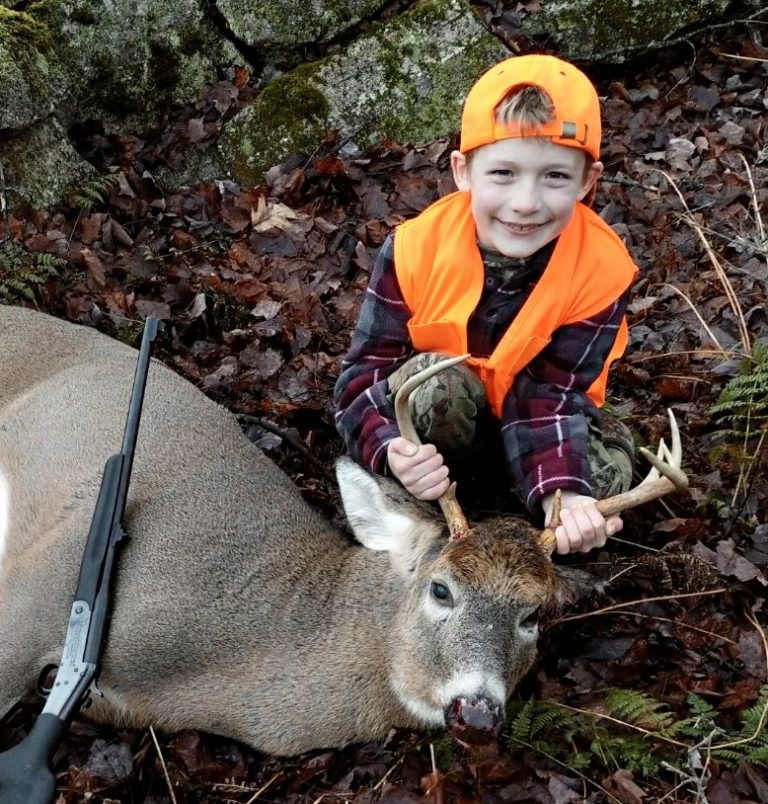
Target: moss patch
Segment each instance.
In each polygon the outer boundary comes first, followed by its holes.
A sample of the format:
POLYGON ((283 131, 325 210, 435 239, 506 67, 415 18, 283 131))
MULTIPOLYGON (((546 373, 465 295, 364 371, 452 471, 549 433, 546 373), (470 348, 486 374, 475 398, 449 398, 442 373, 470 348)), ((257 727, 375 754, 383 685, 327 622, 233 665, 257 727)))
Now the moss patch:
POLYGON ((703 0, 693 3, 688 0, 669 0, 662 2, 655 0, 555 0, 542 5, 541 10, 524 21, 523 30, 532 34, 546 34, 554 36, 559 41, 559 51, 565 58, 589 58, 614 57, 625 52, 660 44, 671 35, 688 25, 718 16, 729 6, 729 0, 703 0))
POLYGON ((483 70, 508 54, 501 44, 478 23, 465 0, 426 0, 395 20, 378 26, 339 55, 306 65, 272 82, 250 106, 230 123, 218 145, 230 173, 241 183, 253 184, 262 180, 264 172, 293 152, 313 153, 329 128, 340 132, 343 138, 362 148, 386 138, 418 144, 457 131, 463 98, 470 85, 483 70))
POLYGON ((301 66, 288 75, 278 77, 265 88, 251 105, 228 125, 219 142, 219 149, 232 174, 245 186, 260 183, 266 170, 292 152, 312 152, 321 141, 328 127, 329 103, 317 84, 317 64, 301 66))
POLYGON ((47 112, 52 86, 56 81, 49 60, 52 54, 52 38, 49 29, 26 13, 0 7, 0 128, 14 129, 28 124, 47 112))
POLYGON ((385 0, 325 0, 309 3, 304 0, 262 0, 258 3, 248 0, 218 0, 218 7, 237 37, 249 45, 258 47, 269 55, 284 52, 301 44, 324 42, 331 40, 352 26, 369 17, 385 5, 385 0))

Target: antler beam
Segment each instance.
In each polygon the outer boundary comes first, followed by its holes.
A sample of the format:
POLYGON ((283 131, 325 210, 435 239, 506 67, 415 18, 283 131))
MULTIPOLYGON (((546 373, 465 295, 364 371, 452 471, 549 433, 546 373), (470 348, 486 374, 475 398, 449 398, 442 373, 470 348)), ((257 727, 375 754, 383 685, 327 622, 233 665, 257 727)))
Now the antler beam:
MULTIPOLYGON (((418 445, 422 444, 412 420, 409 402, 410 394, 428 379, 441 371, 465 361, 470 355, 466 354, 460 356, 452 357, 439 361, 408 378, 398 390, 396 394, 394 403, 397 423, 402 436, 413 443, 418 445)), ((448 525, 449 531, 452 539, 459 539, 470 530, 468 522, 456 498, 456 484, 452 483, 446 491, 438 498, 438 502, 448 525)))
MULTIPOLYGON (((659 498, 674 491, 685 491, 688 487, 688 478, 681 469, 682 457, 682 449, 679 428, 672 410, 668 408, 672 446, 670 451, 662 438, 656 455, 643 447, 639 450, 653 466, 648 474, 638 486, 626 492, 598 501, 597 508, 604 517, 620 513, 659 498)), ((547 552, 553 552, 556 546, 554 531, 559 524, 559 518, 540 534, 540 543, 547 552)))

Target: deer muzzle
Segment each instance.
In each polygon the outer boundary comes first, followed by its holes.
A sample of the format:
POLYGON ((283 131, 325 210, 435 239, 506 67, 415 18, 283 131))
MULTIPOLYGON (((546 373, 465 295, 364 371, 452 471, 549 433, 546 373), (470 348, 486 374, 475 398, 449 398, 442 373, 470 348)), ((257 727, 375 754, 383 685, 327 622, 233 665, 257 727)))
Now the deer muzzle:
POLYGON ((446 725, 454 739, 464 745, 482 745, 495 742, 498 737, 503 720, 503 715, 501 706, 482 696, 456 697, 445 709, 445 719, 446 725))

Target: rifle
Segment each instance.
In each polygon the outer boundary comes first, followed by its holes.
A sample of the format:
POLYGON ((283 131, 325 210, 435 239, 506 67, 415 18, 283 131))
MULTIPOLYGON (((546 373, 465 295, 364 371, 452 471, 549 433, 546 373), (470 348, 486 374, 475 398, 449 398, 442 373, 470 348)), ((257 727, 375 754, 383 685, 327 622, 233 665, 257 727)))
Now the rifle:
POLYGON ((122 525, 149 365, 150 348, 158 329, 158 319, 147 317, 145 324, 131 395, 121 451, 107 460, 87 540, 65 639, 61 661, 46 703, 32 729, 19 744, 0 754, 0 804, 50 804, 56 792, 56 779, 52 769, 52 759, 73 717, 89 698, 99 671, 108 629, 111 598, 111 584, 118 547, 126 535, 122 525))

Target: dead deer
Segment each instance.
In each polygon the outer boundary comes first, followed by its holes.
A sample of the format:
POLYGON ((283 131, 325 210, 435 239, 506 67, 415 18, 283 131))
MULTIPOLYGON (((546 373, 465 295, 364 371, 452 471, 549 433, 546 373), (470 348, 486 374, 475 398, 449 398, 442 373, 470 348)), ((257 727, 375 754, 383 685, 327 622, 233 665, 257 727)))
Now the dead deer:
MULTIPOLYGON (((265 752, 282 755, 383 737, 392 728, 449 727, 461 741, 499 725, 506 699, 535 659, 539 611, 556 586, 550 543, 527 524, 500 517, 468 527, 461 538, 446 538, 446 526, 430 505, 415 501, 392 479, 375 477, 344 457, 337 462, 337 476, 346 516, 358 544, 305 503, 288 477, 245 438, 233 416, 171 370, 154 361, 148 381, 126 513, 129 541, 120 554, 112 622, 91 717, 128 726, 203 730, 234 738, 265 752)), ((80 561, 105 461, 120 442, 135 361, 133 349, 93 330, 24 309, 0 307, 0 716, 35 685, 40 669, 59 660, 80 561)), ((681 480, 663 480, 625 508, 668 492, 681 480)), ((660 455, 680 465, 675 448, 660 455)))

